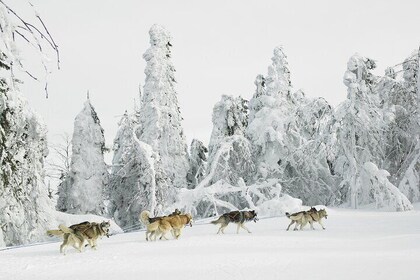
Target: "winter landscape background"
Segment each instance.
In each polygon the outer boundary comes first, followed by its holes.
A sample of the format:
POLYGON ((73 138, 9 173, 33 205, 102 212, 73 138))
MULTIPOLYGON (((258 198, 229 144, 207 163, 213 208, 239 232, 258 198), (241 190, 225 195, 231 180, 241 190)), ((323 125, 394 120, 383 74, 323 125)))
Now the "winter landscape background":
MULTIPOLYGON (((348 241, 347 230, 354 233, 356 239, 397 240, 384 246, 386 252, 380 256, 393 262, 396 255, 406 253, 418 261, 419 251, 405 246, 419 239, 418 204, 420 200, 420 66, 420 47, 415 34, 418 21, 415 2, 407 1, 398 6, 374 1, 344 8, 333 2, 289 4, 264 0, 260 6, 248 1, 208 4, 185 1, 176 4, 168 1, 115 3, 111 1, 89 2, 42 1, 13 3, 1 0, 0 5, 0 161, 0 247, 13 259, 23 250, 32 255, 38 247, 48 251, 53 245, 16 249, 12 247, 54 240, 46 236, 45 231, 57 227, 59 223, 69 224, 90 220, 112 219, 115 233, 142 230, 137 215, 146 208, 154 215, 165 215, 177 208, 192 214, 208 235, 214 228, 205 224, 214 217, 231 210, 256 209, 262 220, 259 233, 240 240, 264 252, 267 241, 279 245, 279 249, 286 249, 280 237, 286 238, 284 213, 303 210, 312 205, 328 208, 337 230, 323 236, 318 231, 304 247, 328 237, 337 242, 329 248, 335 253, 346 249, 337 244, 348 241), (383 221, 368 234, 363 230, 377 220, 383 221), (400 221, 405 224, 398 231, 391 228, 400 221), (399 251, 389 259, 389 251, 399 251), (269 240, 261 243, 259 237, 269 240)), ((189 239, 179 245, 181 250, 194 245, 195 238, 209 238, 199 229, 194 229, 189 239)), ((113 239, 130 244, 141 236, 138 232, 113 239)), ((265 256, 274 259, 274 265, 282 259, 275 254, 265 256)), ((190 262, 197 251, 193 250, 185 258, 190 262)), ((171 250, 171 245, 163 245, 156 250, 171 250)), ((414 270, 408 270, 403 278, 410 279, 414 270)), ((233 249, 234 254, 246 255, 245 251, 233 249)), ((294 234, 288 242, 300 242, 294 234)), ((373 275, 378 272, 374 267, 366 272, 373 275)), ((223 245, 225 241, 214 239, 215 244, 223 245)), ((367 240, 363 244, 375 252, 367 240)))

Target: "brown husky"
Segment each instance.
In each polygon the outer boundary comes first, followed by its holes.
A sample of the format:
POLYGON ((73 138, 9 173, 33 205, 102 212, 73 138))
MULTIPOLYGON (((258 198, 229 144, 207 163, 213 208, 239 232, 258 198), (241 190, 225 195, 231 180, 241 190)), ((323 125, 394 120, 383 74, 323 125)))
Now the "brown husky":
POLYGON ((325 228, 320 220, 323 218, 327 218, 327 213, 325 209, 322 209, 318 211, 315 207, 311 207, 311 209, 307 211, 303 211, 291 214, 287 213, 286 211, 286 215, 291 221, 289 225, 286 230, 289 230, 290 226, 295 223, 295 227, 294 230, 297 230, 298 225, 300 225, 300 230, 302 230, 304 226, 308 223, 309 223, 311 227, 314 231, 313 222, 317 222, 321 225, 324 230, 325 228))
POLYGON ((237 234, 238 234, 241 227, 246 230, 250 233, 249 229, 246 228, 244 224, 245 222, 253 220, 254 222, 258 221, 257 214, 254 209, 250 211, 234 211, 221 215, 217 220, 210 222, 213 224, 221 224, 221 225, 217 233, 218 235, 221 231, 223 235, 224 234, 224 230, 228 225, 228 224, 232 222, 237 224, 237 234))
POLYGON ((182 228, 188 224, 192 227, 192 216, 189 214, 182 214, 177 208, 173 213, 168 216, 150 218, 150 212, 146 210, 141 212, 139 217, 141 222, 146 226, 146 240, 156 240, 156 238, 160 233, 160 239, 165 238, 166 240, 166 233, 171 231, 173 236, 177 239, 180 237, 182 228))
POLYGON ((86 240, 92 249, 96 249, 97 243, 98 238, 105 236, 109 237, 110 222, 103 221, 102 223, 89 222, 85 222, 67 227, 64 225, 59 225, 59 230, 48 230, 47 234, 51 236, 55 235, 58 236, 63 236, 63 242, 60 247, 60 252, 66 254, 66 246, 72 246, 80 252, 82 252, 82 248, 86 240))

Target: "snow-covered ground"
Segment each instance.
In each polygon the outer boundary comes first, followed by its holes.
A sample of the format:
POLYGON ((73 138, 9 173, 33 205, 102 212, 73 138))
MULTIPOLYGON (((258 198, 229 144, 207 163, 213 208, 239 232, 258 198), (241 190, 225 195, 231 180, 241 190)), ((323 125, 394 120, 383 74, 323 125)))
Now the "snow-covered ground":
POLYGON ((210 224, 196 224, 185 229, 180 240, 149 242, 145 241, 143 232, 116 235, 100 240, 96 251, 87 248, 82 254, 70 247, 65 257, 59 253, 59 243, 55 243, 0 251, 0 279, 72 279, 125 279, 254 279, 335 279, 400 279, 418 279, 420 259, 420 203, 413 212, 381 212, 365 210, 329 209, 329 218, 325 220, 326 230, 322 230, 317 223, 315 232, 308 228, 301 232, 285 231, 289 221, 285 217, 262 219, 257 223, 251 223, 247 225, 252 234, 242 231, 237 235, 235 225, 229 225, 225 235, 216 235, 217 227, 210 224))

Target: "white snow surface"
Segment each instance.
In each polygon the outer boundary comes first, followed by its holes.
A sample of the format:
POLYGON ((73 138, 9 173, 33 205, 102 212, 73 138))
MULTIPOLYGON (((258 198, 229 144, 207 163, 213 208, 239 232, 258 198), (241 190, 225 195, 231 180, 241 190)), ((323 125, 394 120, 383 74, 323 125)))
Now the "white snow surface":
POLYGON ((415 210, 404 212, 382 212, 367 210, 328 209, 328 219, 324 221, 325 230, 315 223, 315 231, 310 230, 308 225, 303 231, 285 231, 289 221, 286 217, 262 219, 256 223, 251 222, 246 225, 252 232, 252 235, 242 231, 236 235, 236 225, 229 225, 225 235, 216 235, 217 226, 198 221, 191 227, 185 228, 180 240, 145 242, 144 231, 117 235, 99 240, 97 251, 86 248, 82 254, 69 247, 66 256, 59 254, 59 242, 43 245, 0 251, 0 279, 61 279, 99 279, 103 280, 120 279, 240 279, 320 279, 324 280, 333 279, 382 279, 417 279, 420 260, 420 204, 415 204, 415 210))

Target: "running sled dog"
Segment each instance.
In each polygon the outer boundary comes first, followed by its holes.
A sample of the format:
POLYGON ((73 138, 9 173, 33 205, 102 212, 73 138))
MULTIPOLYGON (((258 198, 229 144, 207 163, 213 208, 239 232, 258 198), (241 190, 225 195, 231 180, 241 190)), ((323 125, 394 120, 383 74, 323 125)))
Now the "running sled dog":
POLYGON ((298 226, 300 225, 300 230, 302 230, 304 226, 305 227, 308 222, 313 230, 314 230, 313 224, 314 222, 318 222, 325 231, 325 226, 321 223, 323 218, 327 219, 327 213, 325 209, 318 210, 314 207, 311 207, 311 209, 307 211, 301 211, 296 213, 290 214, 286 212, 285 214, 291 221, 289 225, 286 230, 289 230, 290 226, 295 223, 295 227, 294 230, 298 230, 298 226))
POLYGON ((239 229, 242 227, 244 229, 249 233, 251 233, 249 229, 244 226, 245 222, 251 221, 253 220, 254 222, 258 221, 257 214, 254 209, 250 211, 234 211, 221 215, 217 220, 210 222, 215 225, 220 224, 220 227, 217 233, 218 235, 221 231, 221 233, 224 234, 224 229, 230 224, 228 223, 233 223, 237 224, 237 234, 239 233, 239 229))
POLYGON ((96 249, 97 245, 97 240, 102 237, 105 236, 109 237, 109 230, 111 225, 109 221, 104 221, 100 223, 90 222, 87 221, 67 227, 61 223, 58 230, 48 230, 47 233, 50 236, 63 236, 63 242, 60 247, 60 253, 66 254, 66 250, 67 246, 72 246, 80 252, 81 252, 85 241, 90 245, 92 249, 96 249))
POLYGON ((150 212, 146 210, 141 212, 139 216, 140 221, 146 226, 146 241, 155 240, 160 235, 159 239, 165 238, 167 240, 166 234, 170 231, 175 239, 177 239, 181 236, 182 230, 186 225, 192 226, 193 220, 191 214, 182 214, 177 208, 173 213, 167 216, 157 217, 149 217, 151 216, 150 212))

